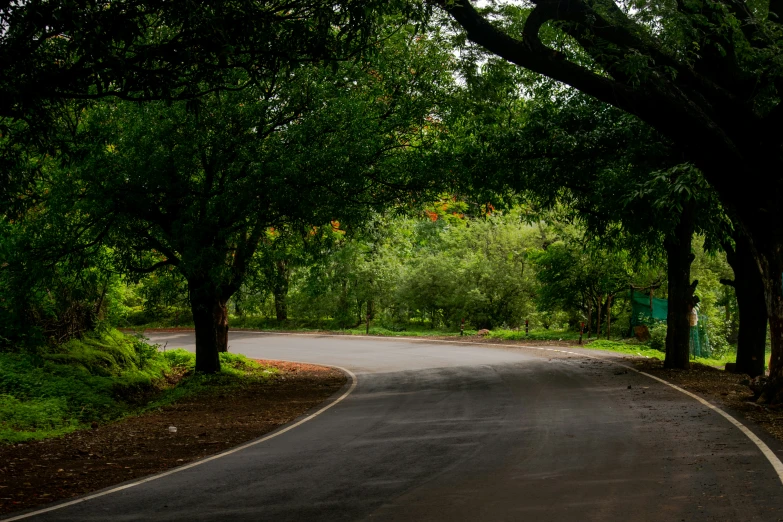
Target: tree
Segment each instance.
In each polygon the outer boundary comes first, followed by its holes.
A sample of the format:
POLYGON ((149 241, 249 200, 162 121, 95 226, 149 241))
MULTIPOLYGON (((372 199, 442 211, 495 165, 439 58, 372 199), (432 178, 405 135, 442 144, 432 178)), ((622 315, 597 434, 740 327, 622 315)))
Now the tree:
POLYGON ((627 290, 634 280, 634 267, 641 264, 634 261, 627 250, 609 251, 602 249, 596 244, 591 244, 587 238, 577 236, 572 233, 560 234, 561 239, 548 246, 533 258, 538 268, 537 278, 541 283, 538 297, 539 309, 558 309, 576 313, 586 319, 588 338, 593 331, 600 338, 603 318, 607 326, 605 330, 608 339, 610 333, 612 301, 622 292, 627 290))
POLYGON ((186 101, 193 107, 201 95, 268 84, 269 77, 294 71, 303 65, 364 58, 378 52, 380 32, 391 23, 390 13, 421 21, 424 11, 422 7, 404 2, 341 0, 334 2, 291 0, 219 0, 203 4, 180 0, 97 0, 77 1, 33 0, 0 3, 0 184, 0 211, 20 205, 16 195, 34 190, 38 182, 47 176, 30 157, 62 157, 73 153, 68 136, 62 136, 62 121, 73 120, 74 99, 86 106, 90 100, 105 99, 186 101))
POLYGON ((725 279, 720 281, 735 289, 740 320, 740 326, 737 342, 737 353, 735 371, 739 373, 746 373, 753 377, 764 374, 765 368, 765 345, 767 333, 768 321, 764 297, 764 286, 748 240, 740 231, 736 231, 733 238, 733 244, 727 240, 723 246, 728 262, 734 273, 734 279, 730 281, 725 279))
POLYGON ((397 58, 345 64, 334 68, 306 64, 292 72, 288 67, 265 77, 265 83, 237 91, 202 96, 197 104, 153 102, 102 102, 83 114, 74 140, 83 145, 76 158, 65 164, 51 187, 50 202, 63 202, 51 212, 67 214, 80 221, 89 234, 112 247, 117 266, 129 273, 143 274, 173 266, 187 281, 196 334, 196 371, 219 371, 218 352, 227 348, 227 301, 242 285, 250 265, 269 228, 287 225, 303 227, 336 219, 359 220, 371 210, 394 204, 404 195, 436 186, 432 176, 439 171, 429 163, 429 143, 438 133, 437 123, 432 122, 439 92, 451 82, 439 53, 430 54, 431 42, 402 28, 390 32, 385 51, 397 58))
POLYGON ((611 249, 628 249, 637 260, 664 255, 667 260, 669 307, 666 367, 687 368, 689 364, 690 327, 688 321, 690 311, 696 303, 695 291, 697 282, 690 280, 691 244, 695 232, 709 235, 708 249, 717 247, 729 228, 723 210, 699 171, 686 163, 667 139, 635 117, 581 94, 538 79, 526 79, 507 64, 491 59, 482 63, 483 74, 474 73, 475 65, 468 62, 467 85, 471 97, 479 101, 468 102, 469 115, 458 114, 460 135, 469 137, 457 145, 474 179, 473 183, 502 190, 512 189, 539 208, 554 209, 566 219, 581 222, 592 237, 598 238, 611 249), (501 97, 507 107, 500 115, 482 105, 501 97), (531 100, 513 84, 521 82, 536 96, 531 100))
MULTIPOLYGON (((268 229, 260 241, 257 254, 252 261, 245 284, 249 292, 255 294, 271 294, 273 298, 276 318, 280 322, 285 322, 288 318, 288 296, 292 272, 298 267, 317 265, 333 248, 345 232, 338 229, 339 223, 334 220, 330 225, 297 229, 289 224, 268 229)), ((234 301, 238 307, 237 301, 235 296, 234 301)))
POLYGON ((466 30, 469 39, 510 62, 569 85, 597 99, 635 115, 671 139, 690 162, 696 165, 719 195, 724 206, 732 212, 749 242, 763 279, 772 346, 770 373, 776 381, 783 379, 783 181, 783 160, 777 152, 783 139, 779 90, 783 76, 778 66, 783 28, 783 6, 777 1, 748 3, 726 0, 711 2, 640 2, 627 9, 613 1, 583 0, 564 2, 553 0, 532 0, 528 7, 509 6, 490 21, 467 1, 438 3, 466 30), (541 42, 542 28, 554 28, 562 38, 556 50, 541 42))
POLYGON ((26 2, 6 2, 0 5, 0 68, 4 73, 0 79, 0 117, 29 120, 44 116, 61 101, 110 97, 139 100, 184 100, 220 89, 237 90, 237 71, 242 71, 242 85, 249 85, 268 72, 320 60, 341 60, 371 49, 378 29, 388 22, 386 14, 401 12, 414 19, 420 18, 421 8, 399 2, 371 2, 351 0, 332 2, 289 0, 219 0, 204 4, 175 0, 114 1, 90 0, 85 2, 33 0, 26 2))

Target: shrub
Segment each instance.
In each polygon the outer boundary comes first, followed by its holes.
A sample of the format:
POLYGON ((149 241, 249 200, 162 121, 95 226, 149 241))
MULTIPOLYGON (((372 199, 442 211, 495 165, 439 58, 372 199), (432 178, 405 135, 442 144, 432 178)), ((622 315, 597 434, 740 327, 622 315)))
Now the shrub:
POLYGON ((661 351, 665 351, 667 330, 667 325, 663 322, 659 322, 649 327, 650 336, 649 345, 652 348, 661 351))

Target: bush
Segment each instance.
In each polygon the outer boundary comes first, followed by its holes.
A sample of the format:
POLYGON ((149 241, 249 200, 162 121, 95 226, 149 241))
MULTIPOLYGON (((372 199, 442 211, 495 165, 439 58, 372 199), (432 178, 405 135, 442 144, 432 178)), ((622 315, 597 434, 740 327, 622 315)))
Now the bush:
POLYGON ((649 345, 653 350, 665 351, 667 330, 667 325, 663 322, 659 322, 649 327, 650 336, 649 345))
MULTIPOLYGON (((731 328, 731 322, 721 317, 717 318, 709 318, 703 326, 706 331, 706 334, 709 341, 711 353, 717 358, 727 357, 736 352, 736 347, 731 345, 728 341, 731 328)), ((702 326, 700 320, 700 327, 702 326)))
POLYGON ((167 384, 163 378, 173 366, 152 346, 146 345, 142 338, 125 336, 114 329, 88 335, 81 339, 73 339, 61 346, 36 353, 0 353, 0 442, 16 442, 39 439, 63 434, 95 421, 106 422, 123 416, 137 409, 153 395, 158 394, 167 384))

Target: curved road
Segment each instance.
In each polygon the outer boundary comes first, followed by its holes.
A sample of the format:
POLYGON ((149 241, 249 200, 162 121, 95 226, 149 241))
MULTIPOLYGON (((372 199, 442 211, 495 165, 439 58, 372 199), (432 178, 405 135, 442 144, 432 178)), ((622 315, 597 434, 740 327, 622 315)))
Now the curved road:
MULTIPOLYGON (((232 332, 229 350, 258 358, 295 360, 343 366, 358 374, 358 386, 350 396, 326 412, 280 436, 207 463, 153 481, 38 516, 33 520, 105 521, 144 520, 245 520, 304 521, 308 520, 589 521, 783 521, 783 487, 775 471, 756 446, 724 418, 676 390, 612 364, 610 356, 600 361, 536 350, 367 338, 280 335, 232 332)), ((154 334, 152 341, 193 349, 192 333, 154 334)), ((766 440, 778 456, 782 445, 766 440)))

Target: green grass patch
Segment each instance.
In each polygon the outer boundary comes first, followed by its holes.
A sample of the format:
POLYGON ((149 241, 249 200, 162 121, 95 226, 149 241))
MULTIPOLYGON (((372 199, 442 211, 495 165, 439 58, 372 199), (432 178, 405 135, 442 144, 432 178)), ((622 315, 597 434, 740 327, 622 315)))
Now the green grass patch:
MULTIPOLYGON (((620 341, 602 340, 595 340, 582 346, 584 348, 610 351, 623 354, 641 356, 663 360, 665 357, 665 353, 656 349, 651 348, 645 344, 636 342, 631 340, 620 341)), ((735 361, 736 355, 731 353, 727 353, 719 357, 693 357, 690 361, 713 367, 724 368, 726 363, 735 361)))
POLYGON ((517 330, 505 330, 500 329, 496 330, 491 330, 487 336, 490 338, 508 340, 543 340, 554 341, 579 340, 579 333, 566 330, 550 330, 544 329, 532 330, 527 333, 523 329, 517 330))
POLYGON ((237 386, 272 378, 276 370, 258 364, 240 355, 221 353, 223 371, 215 375, 194 374, 195 355, 183 350, 177 350, 161 353, 138 337, 124 335, 114 329, 69 342, 53 350, 23 354, 0 353, 0 443, 12 443, 49 438, 87 427, 93 422, 106 423, 168 404, 190 394, 237 386))
POLYGON ((581 346, 583 348, 610 351, 618 353, 626 354, 630 356, 640 356, 662 360, 664 359, 665 355, 663 352, 653 349, 646 345, 641 343, 637 344, 631 342, 606 340, 594 340, 581 346))
MULTIPOLYGON (((369 330, 369 335, 396 337, 414 336, 431 337, 459 337, 461 332, 457 331, 438 329, 431 329, 427 327, 398 329, 390 329, 379 326, 371 326, 369 330)), ((366 327, 359 327, 355 328, 335 330, 339 332, 352 335, 367 335, 366 327)), ((475 335, 477 330, 465 330, 465 335, 475 335)))

